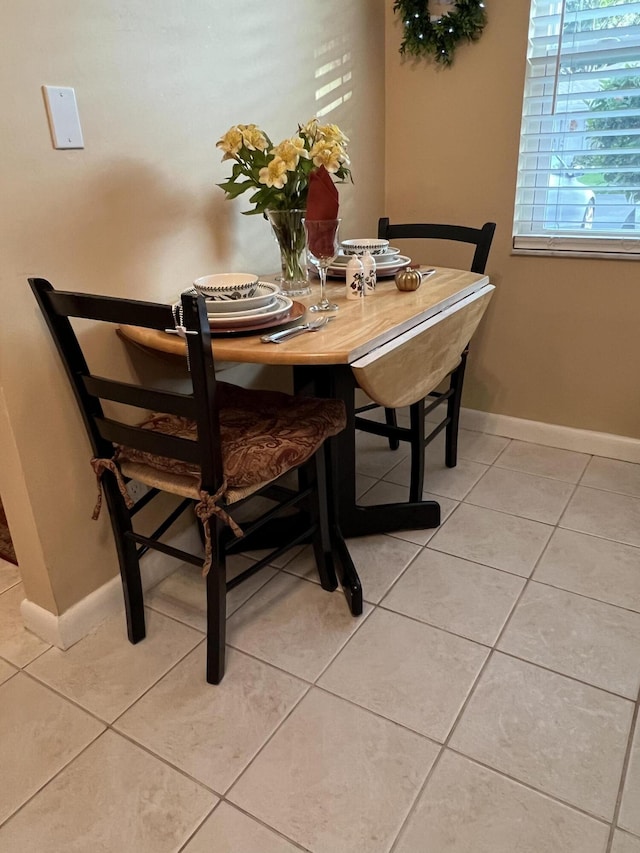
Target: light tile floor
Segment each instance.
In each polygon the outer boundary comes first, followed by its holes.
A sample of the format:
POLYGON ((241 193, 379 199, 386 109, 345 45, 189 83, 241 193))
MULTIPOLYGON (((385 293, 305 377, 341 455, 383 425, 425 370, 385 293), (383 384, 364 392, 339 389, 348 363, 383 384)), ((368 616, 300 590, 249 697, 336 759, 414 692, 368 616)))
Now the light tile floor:
MULTIPOLYGON (((640 853, 640 466, 461 430, 459 467, 451 472, 442 466, 442 440, 428 450, 426 490, 442 503, 444 520, 438 531, 409 531, 354 540, 349 544, 364 583, 365 615, 352 619, 340 592, 326 593, 319 586, 308 549, 295 551, 236 590, 229 606, 227 675, 218 688, 204 682, 202 581, 197 571, 184 565, 148 595, 148 639, 136 647, 127 644, 122 615, 110 619, 66 653, 48 646, 22 628, 18 609, 23 592, 16 568, 0 562, 0 850, 10 853, 114 852, 121 853, 293 853, 297 850, 338 853, 640 853)), ((406 499, 407 449, 391 453, 380 438, 359 436, 359 487, 363 502, 406 499)), ((238 572, 251 554, 230 567, 238 572)))

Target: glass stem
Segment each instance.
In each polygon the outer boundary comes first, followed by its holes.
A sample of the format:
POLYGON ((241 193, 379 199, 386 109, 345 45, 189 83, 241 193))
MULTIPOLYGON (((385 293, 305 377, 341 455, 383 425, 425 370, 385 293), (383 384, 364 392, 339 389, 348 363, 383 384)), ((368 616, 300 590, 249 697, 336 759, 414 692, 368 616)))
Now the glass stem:
POLYGON ((328 301, 325 294, 325 290, 327 273, 327 268, 321 264, 318 269, 320 280, 320 300, 319 304, 323 306, 327 305, 328 301))

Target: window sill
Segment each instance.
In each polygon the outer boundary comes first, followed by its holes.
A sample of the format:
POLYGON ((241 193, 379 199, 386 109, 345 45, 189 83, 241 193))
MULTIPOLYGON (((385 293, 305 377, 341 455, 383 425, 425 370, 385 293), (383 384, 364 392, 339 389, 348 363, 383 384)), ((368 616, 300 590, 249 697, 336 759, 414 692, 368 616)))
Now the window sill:
POLYGON ((640 239, 636 238, 604 237, 568 237, 552 236, 548 237, 536 236, 520 236, 513 237, 512 255, 584 258, 593 258, 613 260, 640 260, 640 239))
POLYGON ((510 254, 516 256, 545 257, 582 258, 590 258, 612 260, 640 260, 640 253, 607 252, 599 251, 572 250, 521 248, 513 248, 510 254))

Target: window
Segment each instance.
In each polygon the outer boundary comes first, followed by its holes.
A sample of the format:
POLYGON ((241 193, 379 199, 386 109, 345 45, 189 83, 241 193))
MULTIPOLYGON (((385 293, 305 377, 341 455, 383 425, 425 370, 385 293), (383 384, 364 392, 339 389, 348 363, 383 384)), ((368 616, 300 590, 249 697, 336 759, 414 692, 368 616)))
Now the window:
POLYGON ((532 0, 514 224, 514 250, 526 252, 551 252, 555 254, 619 255, 640 257, 640 2, 632 0, 532 0))

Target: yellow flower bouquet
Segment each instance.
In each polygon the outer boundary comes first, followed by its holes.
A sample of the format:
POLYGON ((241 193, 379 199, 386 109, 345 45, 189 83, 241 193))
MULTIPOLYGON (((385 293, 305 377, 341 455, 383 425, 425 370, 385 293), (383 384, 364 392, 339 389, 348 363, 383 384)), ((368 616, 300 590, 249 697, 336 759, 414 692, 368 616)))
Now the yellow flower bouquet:
POLYGON ((246 214, 264 213, 268 210, 305 209, 310 172, 322 165, 341 183, 351 176, 346 146, 349 140, 335 124, 321 125, 315 117, 305 124, 298 126, 297 134, 274 145, 266 133, 254 124, 236 125, 230 128, 215 145, 223 151, 222 161, 234 160, 230 179, 219 184, 228 198, 233 199, 247 191, 254 190, 249 202, 255 207, 246 214))
POLYGON ((254 124, 242 124, 231 127, 215 144, 223 153, 222 161, 234 160, 230 178, 218 185, 223 189, 228 199, 233 199, 248 191, 252 191, 249 201, 255 207, 243 213, 250 214, 262 213, 269 219, 280 249, 282 272, 281 289, 290 295, 304 295, 310 292, 304 254, 305 246, 304 219, 311 173, 322 166, 340 183, 351 177, 346 147, 349 140, 335 124, 321 125, 316 117, 302 125, 298 125, 297 133, 275 145, 263 130, 254 124))

